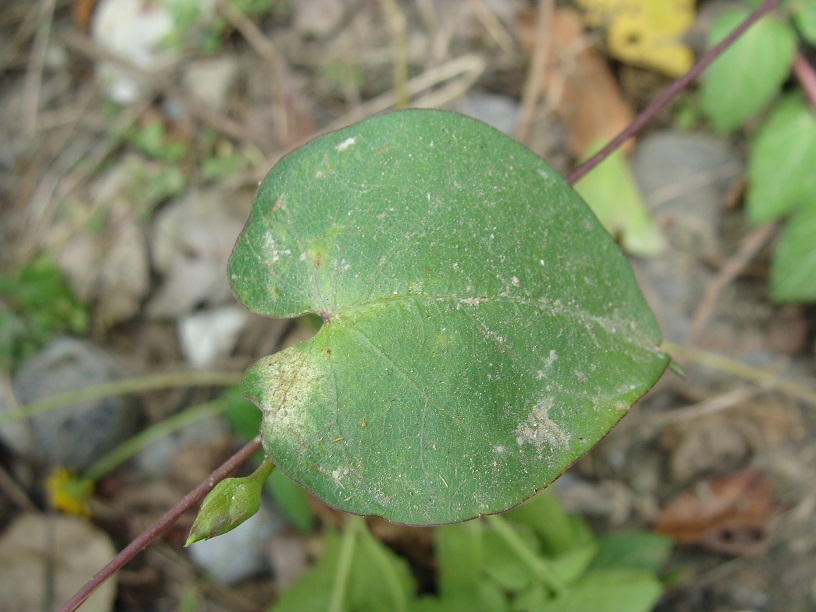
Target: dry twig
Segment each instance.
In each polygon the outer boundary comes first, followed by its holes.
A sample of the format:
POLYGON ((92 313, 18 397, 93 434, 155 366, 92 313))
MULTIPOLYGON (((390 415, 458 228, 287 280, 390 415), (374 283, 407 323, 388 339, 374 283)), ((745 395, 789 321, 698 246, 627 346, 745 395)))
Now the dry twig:
POLYGON ((521 143, 526 143, 536 106, 544 88, 550 42, 549 32, 554 8, 554 0, 540 0, 537 10, 534 49, 532 59, 528 71, 520 104, 519 117, 514 136, 521 143))
POLYGON ((31 137, 37 132, 37 119, 40 103, 40 94, 46 54, 52 28, 55 0, 40 0, 39 6, 38 25, 29 59, 29 65, 25 80, 22 111, 22 123, 24 136, 31 137))
POLYGON ((776 224, 766 224, 754 230, 743 242, 739 250, 721 269, 715 280, 709 284, 695 313, 686 340, 686 344, 695 344, 712 315, 720 295, 724 288, 735 279, 774 234, 776 228, 776 224))

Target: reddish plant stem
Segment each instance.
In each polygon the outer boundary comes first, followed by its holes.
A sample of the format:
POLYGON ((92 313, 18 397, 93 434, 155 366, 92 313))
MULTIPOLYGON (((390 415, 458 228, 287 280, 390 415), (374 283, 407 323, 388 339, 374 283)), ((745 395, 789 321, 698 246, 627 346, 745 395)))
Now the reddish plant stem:
POLYGON ((816 112, 816 73, 813 68, 801 52, 797 52, 793 61, 793 70, 807 98, 812 109, 816 112))
POLYGON ((696 78, 727 48, 750 27, 764 15, 777 6, 780 0, 765 0, 762 5, 748 16, 744 21, 719 43, 703 55, 692 67, 688 72, 675 81, 645 109, 637 116, 631 124, 594 155, 576 167, 567 178, 568 183, 573 185, 614 151, 643 128, 661 110, 675 97, 696 78))
POLYGON ((237 452, 187 495, 176 505, 135 538, 130 544, 117 555, 91 579, 61 608, 59 612, 73 612, 102 584, 150 543, 175 523, 184 513, 202 500, 212 488, 243 463, 261 446, 260 438, 256 437, 237 452))

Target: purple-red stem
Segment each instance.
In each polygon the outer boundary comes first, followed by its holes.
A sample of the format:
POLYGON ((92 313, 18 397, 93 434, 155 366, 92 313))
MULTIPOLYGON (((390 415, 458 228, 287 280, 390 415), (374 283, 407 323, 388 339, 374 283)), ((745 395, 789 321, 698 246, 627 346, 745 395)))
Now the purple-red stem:
POLYGON ((689 71, 675 81, 635 118, 631 124, 594 155, 579 165, 569 174, 567 181, 573 185, 626 141, 642 129, 663 108, 698 76, 716 58, 763 15, 776 7, 780 0, 765 0, 761 6, 752 13, 724 39, 703 55, 692 67, 689 71))
POLYGON ((812 67, 801 52, 797 52, 793 61, 793 71, 805 94, 812 109, 816 112, 816 73, 812 67))
POLYGON ((151 542, 158 537, 170 527, 187 511, 203 499, 212 488, 248 459, 261 445, 260 438, 256 437, 237 452, 177 504, 135 538, 130 544, 117 555, 92 578, 61 608, 59 612, 73 612, 102 584, 151 542))

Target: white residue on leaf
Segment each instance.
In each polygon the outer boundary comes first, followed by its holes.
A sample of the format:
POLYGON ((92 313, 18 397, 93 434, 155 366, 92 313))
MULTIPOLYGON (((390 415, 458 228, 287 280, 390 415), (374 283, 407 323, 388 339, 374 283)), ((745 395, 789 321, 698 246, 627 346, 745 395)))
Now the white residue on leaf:
POLYGON ((332 477, 336 483, 340 488, 344 488, 342 482, 345 477, 349 475, 350 471, 348 466, 342 466, 335 469, 330 473, 332 477))
POLYGON ((549 351, 549 354, 544 363, 545 368, 550 369, 554 363, 558 358, 557 352, 553 349, 549 351))
POLYGON ((298 351, 289 349, 260 360, 248 371, 247 376, 259 378, 261 392, 256 401, 263 412, 262 434, 265 438, 269 437, 284 441, 290 445, 309 432, 308 410, 318 384, 319 376, 319 368, 298 351))
POLYGON ((286 256, 291 255, 291 249, 278 249, 274 238, 272 234, 266 234, 264 244, 264 248, 270 255, 270 264, 279 261, 281 254, 286 256))
POLYGON ((487 301, 487 298, 471 297, 467 298, 459 298, 458 302, 471 306, 477 306, 481 303, 487 301))
POLYGON ((536 403, 526 420, 518 425, 516 432, 516 439, 519 446, 523 446, 527 444, 533 445, 541 455, 548 448, 552 449, 567 446, 570 441, 569 436, 550 418, 549 413, 554 404, 554 399, 550 397, 544 397, 536 403))
POLYGON ((336 144, 335 150, 338 152, 342 152, 351 146, 355 144, 356 141, 356 137, 349 137, 337 145, 336 144))
POLYGON ((518 277, 514 276, 511 278, 511 282, 514 287, 519 287, 520 285, 520 281, 518 277))

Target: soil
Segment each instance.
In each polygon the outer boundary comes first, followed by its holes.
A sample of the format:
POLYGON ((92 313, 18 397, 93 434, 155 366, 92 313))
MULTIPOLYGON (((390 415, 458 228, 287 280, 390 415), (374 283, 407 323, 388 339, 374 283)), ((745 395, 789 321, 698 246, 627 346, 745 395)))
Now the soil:
MULTIPOLYGON (((537 22, 530 3, 512 0, 459 3, 399 2, 394 15, 386 2, 352 1, 276 2, 257 16, 237 13, 228 1, 214 3, 224 28, 214 34, 195 25, 181 36, 177 61, 159 71, 135 70, 144 79, 136 99, 115 106, 94 73, 112 55, 88 31, 93 0, 9 1, 0 18, 0 274, 43 252, 50 253, 92 317, 87 336, 131 375, 190 369, 192 360, 179 326, 196 313, 233 307, 223 267, 259 180, 283 154, 321 132, 391 108, 405 94, 412 104, 458 109, 501 122, 510 116, 527 125, 522 141, 565 175, 576 164, 569 123, 552 111, 559 105, 551 87, 529 105, 528 86, 534 75, 527 41, 537 22), (408 89, 394 88, 394 55, 407 57, 408 89), (182 77, 193 72, 211 88, 203 92, 182 77), (216 60, 228 59, 225 78, 216 60)), ((686 375, 667 373, 624 421, 572 468, 558 492, 567 508, 585 515, 597 531, 658 527, 679 541, 666 572, 669 587, 658 607, 660 611, 711 610, 799 610, 816 608, 816 417, 814 398, 814 311, 811 306, 777 306, 768 301, 766 282, 774 232, 759 233, 745 222, 741 207, 741 176, 735 176, 703 225, 710 231, 702 246, 683 232, 698 221, 682 211, 656 217, 670 250, 653 264, 634 262, 638 276, 686 375), (670 300, 660 280, 685 294, 670 300), (677 262, 690 272, 681 283, 677 262)), ((257 610, 266 607, 282 584, 268 572, 229 586, 217 585, 193 564, 182 545, 194 516, 189 513, 119 574, 116 610, 154 609, 257 610)), ((101 478, 91 502, 91 519, 120 549, 241 445, 229 430, 177 443, 165 473, 155 475, 132 461, 101 478)), ((246 317, 233 344, 206 361, 207 369, 239 373, 257 359, 310 334, 303 324, 246 317)), ((597 129, 614 132, 671 82, 665 75, 611 61, 594 33, 593 42, 626 110, 597 129)), ((42 484, 10 449, 0 449, 0 527, 25 511, 48 512, 42 484)), ((421 585, 433 586, 430 532, 374 522, 375 533, 411 559, 421 585)), ((148 424, 220 395, 221 386, 150 391, 138 396, 148 424)), ((320 542, 318 527, 312 535, 291 536, 304 560, 320 542)), ((646 133, 671 128, 675 107, 668 107, 646 133)), ((318 523, 341 521, 337 514, 313 501, 318 523)), ((737 157, 744 156, 744 134, 722 140, 737 157)))

